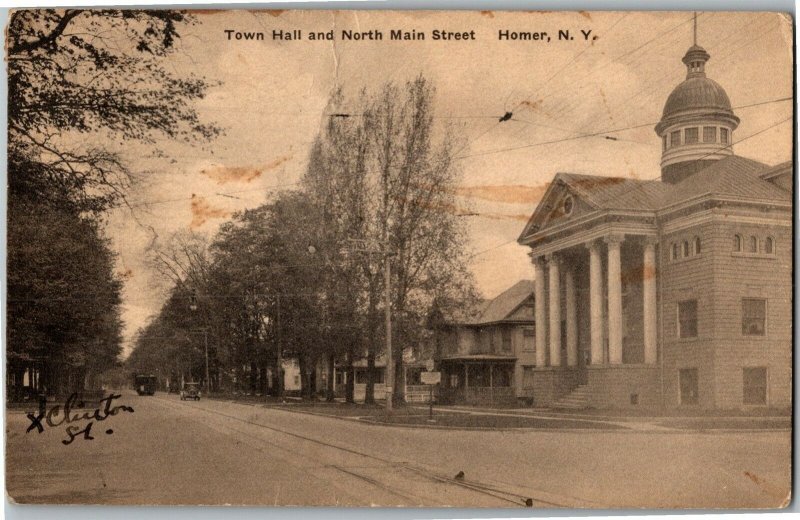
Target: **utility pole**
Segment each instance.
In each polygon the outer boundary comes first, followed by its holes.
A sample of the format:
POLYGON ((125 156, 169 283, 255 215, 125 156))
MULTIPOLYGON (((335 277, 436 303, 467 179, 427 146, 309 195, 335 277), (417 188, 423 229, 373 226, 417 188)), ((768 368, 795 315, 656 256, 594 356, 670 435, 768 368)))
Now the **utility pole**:
POLYGON ((205 366, 206 378, 207 390, 209 397, 211 394, 211 383, 209 367, 208 344, 208 328, 203 328, 204 339, 205 359, 205 366))
POLYGON ((283 400, 284 392, 284 377, 282 367, 282 356, 281 305, 281 294, 276 294, 276 336, 277 350, 276 354, 277 372, 277 384, 278 398, 283 400))
POLYGON ((394 363, 392 345, 391 299, 391 264, 389 254, 384 254, 385 293, 385 308, 386 338, 387 363, 386 386, 386 415, 391 414, 393 406, 394 370, 394 363))

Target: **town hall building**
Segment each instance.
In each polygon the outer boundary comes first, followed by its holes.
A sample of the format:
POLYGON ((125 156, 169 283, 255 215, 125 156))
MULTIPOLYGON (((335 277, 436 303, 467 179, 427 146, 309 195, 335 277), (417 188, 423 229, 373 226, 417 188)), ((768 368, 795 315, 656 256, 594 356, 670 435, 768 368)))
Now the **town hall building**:
POLYGON ((535 364, 532 381, 534 406, 552 406, 566 399, 593 407, 693 407, 730 409, 754 406, 787 407, 791 405, 792 369, 792 162, 772 166, 734 155, 733 144, 739 120, 724 89, 704 73, 709 54, 695 43, 683 57, 688 76, 669 95, 655 130, 662 142, 661 179, 651 180, 558 173, 517 241, 529 249, 535 272, 535 364))

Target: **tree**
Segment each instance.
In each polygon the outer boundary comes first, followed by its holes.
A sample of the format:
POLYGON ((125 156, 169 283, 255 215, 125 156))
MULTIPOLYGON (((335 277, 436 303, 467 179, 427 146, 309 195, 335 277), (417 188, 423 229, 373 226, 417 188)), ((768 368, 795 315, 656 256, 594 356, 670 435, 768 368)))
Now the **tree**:
POLYGON ((15 11, 9 20, 7 52, 8 74, 8 121, 9 189, 11 197, 23 191, 34 194, 36 199, 60 205, 73 204, 79 211, 98 214, 123 198, 131 180, 131 169, 112 147, 112 143, 137 141, 152 145, 159 136, 193 142, 209 140, 219 133, 218 127, 200 122, 192 103, 205 95, 209 83, 197 77, 176 77, 164 63, 179 36, 178 28, 194 22, 186 13, 171 10, 49 9, 15 11))
MULTIPOLYGON (((113 257, 103 236, 102 213, 122 202, 136 172, 125 161, 118 149, 139 143, 154 149, 157 137, 202 143, 219 134, 218 127, 200 122, 192 103, 204 96, 209 85, 203 78, 174 76, 165 63, 179 35, 179 29, 194 22, 184 13, 168 10, 48 9, 13 11, 7 31, 8 96, 9 269, 9 348, 22 363, 13 369, 30 370, 40 391, 46 386, 48 391, 78 384, 73 370, 60 369, 67 366, 81 367, 88 377, 112 363, 120 350, 119 291, 122 283, 113 275, 113 257)), ((14 377, 13 382, 19 387, 22 377, 14 377)))
POLYGON ((326 208, 328 227, 335 230, 336 242, 355 238, 381 254, 360 253, 361 290, 366 301, 365 324, 368 372, 367 399, 372 400, 375 359, 379 348, 375 340, 381 338, 379 313, 384 286, 380 266, 385 254, 390 252, 393 272, 391 294, 394 334, 398 348, 394 349, 396 371, 394 395, 403 400, 403 347, 417 343, 422 339, 418 334, 435 296, 446 293, 470 294, 472 280, 467 268, 466 236, 463 223, 458 217, 454 196, 460 173, 453 156, 457 140, 449 129, 434 128, 434 87, 421 76, 401 87, 388 82, 375 94, 363 92, 355 102, 346 104, 340 91, 331 99, 331 106, 357 106, 358 117, 333 117, 320 136, 309 161, 306 183, 317 204, 326 208))

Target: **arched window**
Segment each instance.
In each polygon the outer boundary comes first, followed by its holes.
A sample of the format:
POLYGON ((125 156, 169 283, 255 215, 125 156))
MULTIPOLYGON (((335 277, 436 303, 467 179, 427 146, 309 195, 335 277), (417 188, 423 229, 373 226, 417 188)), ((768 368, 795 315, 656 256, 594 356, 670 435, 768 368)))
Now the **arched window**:
POLYGON ((764 252, 767 254, 774 254, 775 251, 774 240, 772 237, 767 237, 764 243, 764 252))
POLYGON ((736 234, 734 238, 734 243, 733 250, 736 252, 741 252, 743 244, 742 243, 742 239, 741 235, 736 234))
POLYGON ((674 260, 678 259, 679 255, 679 246, 677 243, 673 243, 672 246, 672 260, 674 260))
POLYGON ((684 258, 689 256, 690 252, 690 248, 689 243, 688 241, 684 241, 682 245, 682 255, 684 258))
POLYGON ((758 242, 757 237, 753 236, 751 236, 749 240, 748 248, 748 252, 754 253, 758 252, 758 242))
POLYGON ((694 254, 696 254, 696 255, 701 253, 701 241, 699 237, 695 237, 694 240, 694 254))

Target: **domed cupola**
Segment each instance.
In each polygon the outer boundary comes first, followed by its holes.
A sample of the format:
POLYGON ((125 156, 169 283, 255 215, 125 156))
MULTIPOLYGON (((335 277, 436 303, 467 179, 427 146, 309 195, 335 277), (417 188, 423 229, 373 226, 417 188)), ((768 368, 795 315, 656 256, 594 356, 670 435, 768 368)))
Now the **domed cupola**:
POLYGON ((705 64, 711 58, 706 50, 694 43, 688 50, 682 60, 688 70, 686 79, 674 89, 668 98, 664 107, 661 120, 654 129, 662 141, 662 158, 661 162, 662 180, 671 183, 675 183, 706 167, 712 162, 733 154, 732 145, 732 135, 740 120, 733 114, 730 101, 725 91, 718 83, 705 76, 705 64))

